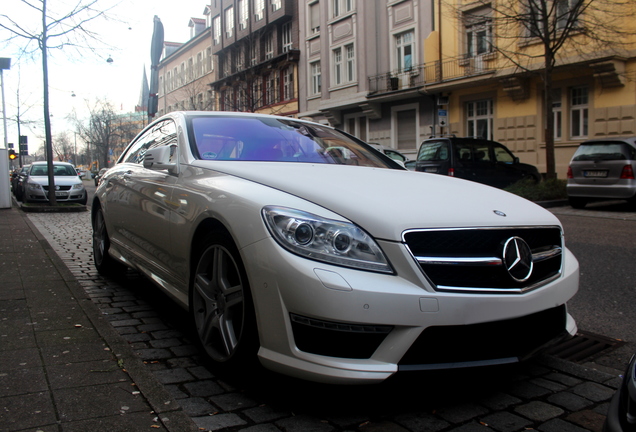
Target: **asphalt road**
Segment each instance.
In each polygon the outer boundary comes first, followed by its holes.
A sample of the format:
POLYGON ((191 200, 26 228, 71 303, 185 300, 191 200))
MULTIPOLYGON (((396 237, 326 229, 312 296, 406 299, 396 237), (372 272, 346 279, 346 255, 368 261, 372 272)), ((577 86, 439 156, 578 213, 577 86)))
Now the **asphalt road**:
POLYGON ((606 357, 605 362, 610 366, 617 368, 626 363, 635 348, 636 342, 636 280, 636 210, 623 203, 615 202, 593 204, 582 210, 576 210, 566 207, 552 209, 564 226, 566 246, 573 252, 579 261, 581 278, 579 292, 569 303, 570 311, 575 318, 580 329, 605 336, 630 342, 628 346, 618 350, 606 357))

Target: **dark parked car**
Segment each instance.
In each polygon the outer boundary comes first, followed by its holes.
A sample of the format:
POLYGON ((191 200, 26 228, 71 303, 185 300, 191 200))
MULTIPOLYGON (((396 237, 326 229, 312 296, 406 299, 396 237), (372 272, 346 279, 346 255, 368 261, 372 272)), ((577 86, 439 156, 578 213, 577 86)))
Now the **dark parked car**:
POLYGON ((498 142, 475 138, 459 138, 451 136, 424 140, 420 145, 416 165, 416 171, 446 175, 466 179, 496 187, 503 188, 523 179, 530 179, 538 183, 541 177, 536 167, 528 164, 520 163, 518 158, 506 147, 498 142))
POLYGON ((26 165, 18 169, 12 173, 11 181, 12 189, 13 193, 17 200, 22 200, 24 192, 24 183, 27 176, 30 165, 26 165))
POLYGON ((108 169, 109 168, 101 168, 98 173, 96 173, 93 177, 95 185, 96 186, 98 186, 100 180, 108 169))
POLYGON ((623 199, 636 203, 636 181, 635 177, 636 165, 636 137, 628 138, 596 139, 583 142, 576 151, 570 163, 567 176, 567 193, 570 204, 575 208, 583 208, 589 201, 601 199, 623 199))
POLYGON ((625 372, 621 386, 619 387, 611 401, 603 431, 606 432, 632 432, 636 431, 636 376, 635 372, 636 364, 636 354, 631 359, 625 372))

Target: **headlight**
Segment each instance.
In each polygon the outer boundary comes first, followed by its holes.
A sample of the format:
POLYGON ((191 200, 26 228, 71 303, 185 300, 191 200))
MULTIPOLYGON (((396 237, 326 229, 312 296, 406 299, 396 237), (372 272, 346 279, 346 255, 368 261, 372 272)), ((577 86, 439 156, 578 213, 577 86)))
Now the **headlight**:
POLYGON ((72 186, 72 190, 80 190, 84 189, 84 188, 83 184, 75 184, 73 185, 72 186))
POLYGON ((41 191, 42 189, 41 185, 37 183, 28 182, 27 185, 28 189, 36 191, 41 191))
POLYGON ((262 211, 266 225, 276 241, 286 249, 306 258, 338 265, 364 270, 388 273, 394 273, 384 254, 373 238, 353 223, 326 219, 316 215, 288 208, 272 206, 265 206, 262 211))

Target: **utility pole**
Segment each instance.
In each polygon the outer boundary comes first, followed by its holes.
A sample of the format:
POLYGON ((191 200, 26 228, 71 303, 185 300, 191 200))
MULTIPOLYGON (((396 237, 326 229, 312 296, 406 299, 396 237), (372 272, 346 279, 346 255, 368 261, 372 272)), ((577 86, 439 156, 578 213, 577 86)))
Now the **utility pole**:
POLYGON ((4 92, 5 86, 4 87, 3 71, 10 69, 11 58, 0 58, 0 85, 2 92, 2 113, 3 117, 4 139, 3 147, 0 150, 0 208, 6 209, 11 207, 11 203, 9 177, 8 139, 7 132, 7 126, 5 102, 4 92))

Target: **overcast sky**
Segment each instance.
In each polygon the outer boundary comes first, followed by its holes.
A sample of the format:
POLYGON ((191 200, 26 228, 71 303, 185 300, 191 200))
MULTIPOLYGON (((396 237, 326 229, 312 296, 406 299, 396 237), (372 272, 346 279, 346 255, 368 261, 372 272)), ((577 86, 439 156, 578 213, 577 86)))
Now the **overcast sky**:
MULTIPOLYGON (((188 23, 191 17, 204 18, 203 11, 210 0, 100 0, 97 4, 102 11, 111 8, 107 13, 112 19, 108 21, 98 19, 88 24, 88 28, 100 35, 101 43, 92 43, 94 51, 83 49, 80 55, 73 49, 51 50, 49 58, 49 88, 53 133, 72 129, 65 118, 74 109, 81 115, 86 113, 86 105, 93 105, 98 98, 109 100, 121 112, 132 112, 139 99, 144 68, 149 78, 150 50, 154 16, 158 15, 164 25, 165 41, 186 42, 189 38, 190 30, 188 23), (105 61, 110 57, 114 60, 111 64, 105 61)), ((3 71, 6 114, 8 121, 8 142, 17 142, 17 130, 14 120, 17 112, 18 88, 23 121, 37 121, 41 124, 43 115, 42 98, 42 75, 41 56, 38 54, 30 58, 19 58, 19 48, 25 45, 25 41, 19 39, 10 44, 6 43, 8 33, 0 29, 0 57, 11 57, 11 70, 3 71)), ((34 27, 42 18, 31 14, 21 0, 2 0, 2 13, 8 14, 13 20, 34 27)), ((32 154, 42 142, 43 126, 22 125, 21 133, 29 136, 29 149, 32 154)), ((53 13, 65 12, 62 4, 72 4, 72 0, 57 0, 49 3, 57 8, 53 13)), ((0 127, 0 137, 4 135, 0 127)))

